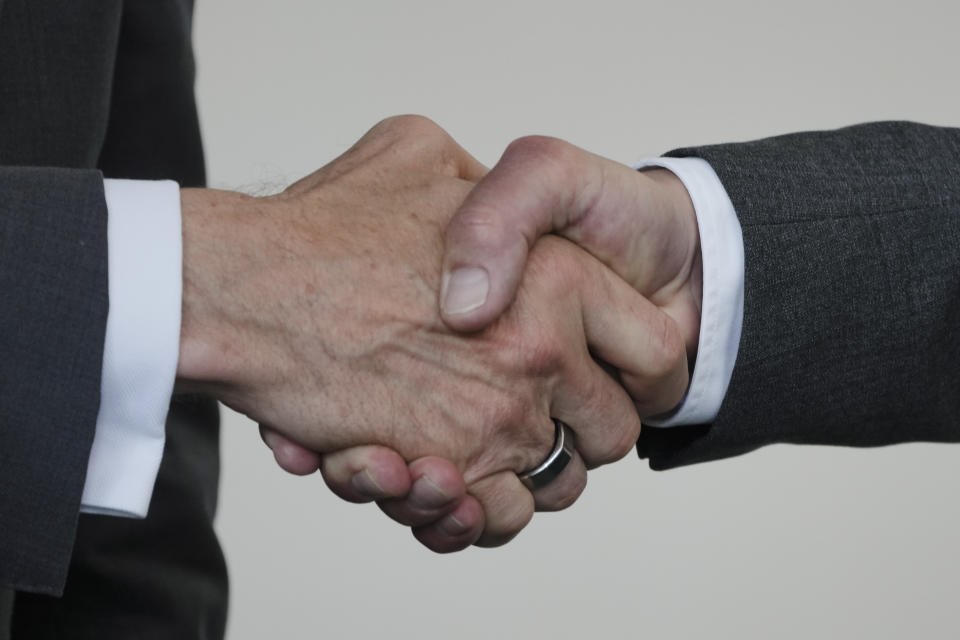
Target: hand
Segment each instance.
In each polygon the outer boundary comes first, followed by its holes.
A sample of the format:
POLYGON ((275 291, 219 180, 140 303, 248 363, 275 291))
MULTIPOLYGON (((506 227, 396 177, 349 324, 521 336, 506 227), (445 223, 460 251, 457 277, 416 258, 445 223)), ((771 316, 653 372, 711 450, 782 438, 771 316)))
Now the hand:
MULTIPOLYGON (((552 138, 528 137, 512 142, 497 165, 480 181, 446 229, 441 313, 446 324, 457 331, 478 331, 495 320, 514 299, 529 250, 543 234, 553 233, 567 238, 595 256, 671 317, 680 328, 691 359, 695 355, 698 341, 702 292, 702 268, 696 215, 685 187, 673 173, 662 168, 638 171, 552 138)), ((637 398, 640 411, 649 415, 642 398, 637 398)))
POLYGON ((380 124, 344 156, 276 196, 258 199, 215 191, 184 190, 184 306, 178 385, 207 392, 303 447, 322 453, 372 443, 390 447, 408 461, 434 455, 450 460, 486 513, 485 540, 494 543, 518 531, 536 505, 549 509, 568 504, 585 483, 585 467, 618 459, 630 451, 640 424, 627 394, 591 357, 590 350, 638 379, 671 379, 680 390, 687 384, 681 343, 671 322, 586 254, 556 240, 533 253, 515 306, 487 331, 465 339, 452 334, 439 321, 435 293, 440 283, 441 231, 484 169, 430 122, 403 117, 380 124), (577 428, 579 458, 552 484, 531 497, 514 474, 536 465, 549 449, 553 438, 552 415, 577 428))
MULTIPOLYGON (((542 235, 552 233, 571 239, 602 261, 674 320, 684 342, 691 366, 697 352, 702 294, 702 269, 697 222, 686 188, 671 171, 655 169, 638 172, 553 138, 527 137, 513 142, 497 165, 481 180, 446 229, 442 302, 442 314, 447 326, 460 331, 477 331, 493 322, 513 302, 529 253, 542 235)), ((646 379, 640 385, 624 370, 620 377, 635 401, 641 418, 672 408, 680 398, 670 384, 659 386, 646 379)), ((432 529, 434 549, 447 544, 441 532, 432 529)))
MULTIPOLYGON (((630 290, 629 286, 583 252, 556 238, 549 238, 540 243, 532 253, 517 302, 504 317, 511 317, 515 307, 525 314, 528 308, 524 301, 537 297, 529 293, 527 282, 548 274, 564 284, 563 291, 578 290, 583 308, 600 310, 596 323, 590 321, 591 313, 584 317, 587 336, 612 331, 610 344, 616 344, 615 352, 606 352, 606 341, 596 343, 593 348, 596 355, 618 363, 633 359, 627 373, 642 387, 646 379, 660 384, 663 406, 672 406, 686 387, 685 357, 679 335, 672 321, 630 290), (544 258, 556 252, 572 251, 568 267, 552 260, 544 265, 544 258), (631 337, 615 327, 615 321, 629 325, 635 321, 643 328, 631 337), (633 312, 617 311, 621 295, 638 303, 633 312)), ((534 494, 534 502, 512 472, 471 484, 468 488, 475 496, 491 496, 480 499, 487 516, 486 528, 477 543, 483 546, 495 546, 508 541, 528 522, 533 510, 556 510, 569 506, 581 492, 586 482, 586 468, 618 459, 631 450, 638 432, 621 432, 620 449, 602 458, 586 453, 572 464, 574 475, 568 471, 559 479, 534 494)), ((443 460, 425 459, 410 467, 416 477, 430 475, 429 490, 418 494, 416 488, 404 499, 381 501, 383 510, 401 523, 414 526, 414 534, 427 546, 438 551, 456 550, 471 543, 460 533, 472 527, 470 518, 483 516, 456 498, 464 492, 455 473, 443 467, 443 460), (439 486, 451 487, 441 492, 439 486)), ((350 480, 359 469, 364 468, 375 476, 389 468, 389 453, 376 446, 324 456, 324 476, 331 488, 347 499, 364 500, 374 497, 378 489, 362 488, 359 492, 350 480)), ((578 388, 591 402, 604 403, 603 396, 587 388, 578 388)), ((627 408, 637 427, 635 408, 627 408)), ((587 428, 580 431, 589 435, 591 430, 587 428)))

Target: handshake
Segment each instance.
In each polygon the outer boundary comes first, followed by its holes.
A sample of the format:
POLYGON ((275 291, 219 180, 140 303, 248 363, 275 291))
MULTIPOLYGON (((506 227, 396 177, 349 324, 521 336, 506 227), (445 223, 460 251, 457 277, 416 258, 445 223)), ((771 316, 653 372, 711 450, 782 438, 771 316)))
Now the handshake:
POLYGON ((281 468, 302 475, 320 469, 330 488, 347 501, 376 501, 387 515, 412 529, 420 542, 437 551, 503 544, 519 532, 537 510, 561 510, 574 502, 585 487, 587 469, 618 460, 632 451, 644 419, 674 409, 685 393, 699 337, 702 272, 698 229, 693 206, 682 183, 666 169, 635 171, 552 138, 524 138, 513 143, 489 172, 430 120, 405 115, 378 124, 341 157, 274 196, 257 198, 219 190, 183 189, 183 308, 177 390, 207 393, 256 421, 281 468))

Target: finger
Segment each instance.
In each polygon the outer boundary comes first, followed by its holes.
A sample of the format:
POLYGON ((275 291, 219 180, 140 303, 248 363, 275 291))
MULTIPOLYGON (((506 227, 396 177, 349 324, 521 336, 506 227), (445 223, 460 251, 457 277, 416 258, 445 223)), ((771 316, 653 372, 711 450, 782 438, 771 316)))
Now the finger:
MULTIPOLYGON (((634 337, 625 329, 642 321, 624 312, 623 289, 610 290, 605 279, 607 269, 587 253, 565 240, 548 236, 539 242, 532 251, 522 294, 525 299, 553 300, 552 313, 546 327, 525 337, 525 344, 541 361, 548 362, 551 369, 548 414, 568 424, 576 432, 576 446, 586 467, 590 468, 619 459, 632 449, 641 428, 638 412, 626 390, 594 358, 591 350, 595 344, 602 350, 616 351, 617 341, 634 337), (600 315, 611 326, 604 332, 594 332, 595 327, 587 322, 586 315, 600 315)), ((640 298, 638 294, 626 285, 628 296, 640 298)))
POLYGON ((641 427, 640 418, 632 400, 623 387, 585 352, 554 390, 551 402, 551 415, 571 426, 576 435, 576 445, 585 468, 592 468, 621 459, 631 451, 639 435, 641 427))
POLYGON ((534 498, 536 511, 557 511, 565 509, 572 505, 579 497, 585 489, 587 482, 587 470, 581 454, 574 449, 573 455, 562 472, 545 486, 535 489, 532 493, 534 498))
POLYGON ((424 457, 409 464, 409 475, 411 482, 410 491, 395 499, 379 501, 379 506, 389 517, 402 524, 409 526, 419 526, 435 522, 454 511, 466 495, 466 490, 463 478, 456 466, 444 459, 436 457, 424 457))
POLYGON ((543 238, 532 251, 528 270, 533 276, 525 281, 525 295, 556 299, 565 296, 578 304, 572 325, 569 311, 556 319, 568 334, 558 352, 560 373, 551 394, 550 414, 572 426, 577 435, 577 446, 588 469, 617 460, 631 451, 641 430, 640 412, 647 416, 673 407, 680 399, 686 387, 686 357, 683 341, 673 321, 591 256, 563 239, 543 238), (614 378, 593 356, 626 372, 614 378), (549 278, 533 277, 544 272, 552 274, 549 278), (635 401, 627 391, 637 396, 635 401))
POLYGON ((532 519, 535 507, 533 497, 514 472, 500 472, 475 482, 469 486, 470 494, 476 498, 485 513, 485 525, 482 534, 474 544, 483 547, 492 547, 504 545, 517 535, 532 519))
POLYGON ((457 331, 476 331, 486 326, 502 313, 514 298, 523 272, 529 249, 541 235, 551 232, 562 233, 596 205, 606 189, 618 193, 617 185, 626 180, 620 171, 632 172, 622 166, 552 138, 530 137, 521 139, 510 145, 501 159, 471 193, 446 228, 441 297, 441 314, 446 324, 457 331))
POLYGON ((688 383, 686 352, 683 339, 675 322, 607 268, 582 251, 559 239, 546 237, 535 249, 533 258, 538 269, 545 266, 564 273, 564 280, 574 287, 579 300, 585 346, 568 361, 552 395, 551 410, 553 416, 566 422, 576 431, 578 448, 588 469, 617 460, 630 453, 639 435, 640 418, 672 409, 682 398, 688 383), (620 370, 614 378, 594 357, 620 370))
POLYGON ((592 260, 584 259, 584 270, 589 269, 590 275, 580 292, 585 336, 593 355, 619 370, 619 381, 630 395, 641 418, 662 413, 674 408, 682 399, 690 381, 685 341, 680 329, 675 321, 611 271, 592 260))
POLYGON ((455 509, 438 521, 413 528, 413 533, 416 539, 432 550, 439 553, 447 553, 461 550, 475 543, 482 533, 485 521, 482 507, 473 496, 467 495, 458 504, 455 509))
POLYGON ((273 452, 277 464, 286 471, 295 475, 308 475, 314 473, 320 467, 320 455, 294 442, 267 426, 261 424, 259 427, 262 440, 273 452))
POLYGON ((328 487, 338 496, 348 501, 360 503, 399 497, 407 494, 412 483, 410 474, 406 461, 397 453, 385 447, 372 445, 360 446, 324 455, 320 466, 322 475, 328 487))

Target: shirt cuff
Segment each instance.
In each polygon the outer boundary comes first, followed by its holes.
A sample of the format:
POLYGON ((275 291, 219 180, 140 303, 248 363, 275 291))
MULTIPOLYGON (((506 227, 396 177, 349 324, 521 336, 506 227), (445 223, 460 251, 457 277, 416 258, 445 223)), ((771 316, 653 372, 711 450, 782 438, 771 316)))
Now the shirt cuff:
POLYGON ((708 162, 699 158, 657 158, 646 160, 634 165, 635 169, 661 167, 672 171, 684 184, 694 206, 699 230, 703 273, 703 288, 701 320, 696 363, 686 395, 679 405, 669 413, 644 421, 651 426, 664 427, 710 423, 716 418, 726 393, 736 360, 743 322, 744 254, 742 231, 733 205, 720 180, 708 162))
POLYGON ((165 437, 165 422, 173 389, 179 351, 182 251, 180 196, 178 184, 168 181, 108 180, 104 181, 108 218, 108 272, 110 309, 107 321, 101 388, 101 401, 81 504, 81 512, 134 517, 146 517, 163 452, 165 437))

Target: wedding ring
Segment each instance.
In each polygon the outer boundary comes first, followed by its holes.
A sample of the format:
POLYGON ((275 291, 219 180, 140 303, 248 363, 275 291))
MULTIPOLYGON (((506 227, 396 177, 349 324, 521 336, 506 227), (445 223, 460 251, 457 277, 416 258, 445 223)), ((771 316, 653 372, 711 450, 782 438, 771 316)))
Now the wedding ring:
POLYGON ((519 475, 521 482, 532 491, 544 487, 560 475, 572 458, 575 452, 574 443, 575 436, 573 430, 565 423, 553 417, 556 430, 554 446, 547 458, 534 469, 519 475))

